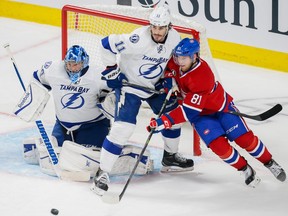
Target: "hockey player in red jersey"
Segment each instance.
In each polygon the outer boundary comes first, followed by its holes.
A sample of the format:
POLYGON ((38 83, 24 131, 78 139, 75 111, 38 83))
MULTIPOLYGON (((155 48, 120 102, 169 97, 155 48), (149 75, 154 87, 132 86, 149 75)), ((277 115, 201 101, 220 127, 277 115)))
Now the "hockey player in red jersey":
POLYGON ((183 99, 182 104, 168 114, 163 114, 159 119, 151 119, 150 124, 150 128, 154 128, 160 130, 169 128, 173 125, 188 121, 195 126, 196 131, 208 147, 224 161, 238 170, 243 172, 245 176, 245 183, 250 186, 254 187, 260 182, 260 178, 256 174, 255 170, 250 166, 246 160, 234 147, 228 143, 233 141, 239 146, 244 149, 252 156, 265 165, 273 174, 277 179, 283 182, 286 178, 286 174, 279 164, 273 159, 271 154, 267 148, 262 142, 248 127, 243 118, 226 112, 229 110, 238 111, 233 102, 233 98, 227 93, 219 82, 215 80, 213 72, 208 65, 199 55, 200 46, 198 42, 193 39, 185 38, 176 46, 173 52, 173 58, 170 59, 167 66, 166 76, 176 80, 183 99))

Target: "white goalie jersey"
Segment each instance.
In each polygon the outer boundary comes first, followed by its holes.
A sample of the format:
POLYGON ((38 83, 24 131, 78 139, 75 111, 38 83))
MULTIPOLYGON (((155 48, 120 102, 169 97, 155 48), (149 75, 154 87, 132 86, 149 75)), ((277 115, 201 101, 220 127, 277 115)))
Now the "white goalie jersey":
POLYGON ((111 90, 107 86, 105 81, 101 80, 101 72, 105 69, 91 64, 86 72, 81 77, 77 84, 73 84, 69 78, 67 73, 65 70, 63 60, 58 62, 46 62, 39 71, 34 72, 33 76, 43 85, 51 91, 54 98, 54 103, 56 116, 63 126, 70 130, 73 128, 85 123, 102 120, 105 117, 96 105, 99 99, 111 90))
MULTIPOLYGON (((154 89, 155 84, 161 78, 167 63, 175 46, 180 42, 180 36, 178 32, 172 28, 170 29, 165 43, 157 43, 151 40, 151 34, 149 26, 146 26, 139 28, 129 34, 112 34, 107 37, 102 39, 101 54, 103 62, 106 66, 111 66, 118 63, 116 55, 118 56, 120 61, 119 66, 122 73, 125 74, 129 82, 135 84, 154 89)), ((123 87, 124 91, 138 95, 139 97, 146 98, 152 94, 134 88, 125 86, 123 87)))

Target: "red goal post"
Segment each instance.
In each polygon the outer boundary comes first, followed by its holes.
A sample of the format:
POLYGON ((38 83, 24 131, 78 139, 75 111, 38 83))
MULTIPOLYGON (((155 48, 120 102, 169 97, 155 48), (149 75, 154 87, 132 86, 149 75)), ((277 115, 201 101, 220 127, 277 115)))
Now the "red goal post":
MULTIPOLYGON (((83 46, 90 56, 90 61, 96 62, 98 64, 102 64, 100 53, 98 49, 101 38, 110 34, 116 34, 129 33, 141 26, 149 24, 148 18, 152 9, 137 7, 114 5, 92 5, 80 7, 71 5, 65 5, 62 9, 62 59, 64 58, 67 48, 75 44, 83 46)), ((187 37, 196 37, 200 42, 200 54, 209 64, 215 74, 215 75, 218 80, 218 74, 215 67, 207 40, 205 28, 200 24, 192 20, 186 19, 180 16, 176 16, 172 15, 172 22, 173 28, 179 32, 182 38, 187 37)), ((193 128, 193 151, 194 155, 201 155, 200 142, 200 138, 193 128)))

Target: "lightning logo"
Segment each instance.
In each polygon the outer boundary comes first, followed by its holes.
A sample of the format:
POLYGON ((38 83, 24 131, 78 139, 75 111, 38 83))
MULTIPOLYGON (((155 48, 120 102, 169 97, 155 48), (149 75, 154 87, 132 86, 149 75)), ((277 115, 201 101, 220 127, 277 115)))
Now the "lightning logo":
POLYGON ((125 100, 125 92, 124 95, 120 94, 120 98, 118 103, 117 106, 117 116, 119 116, 119 111, 124 104, 125 100))
POLYGON ((154 65, 155 64, 146 64, 141 66, 139 70, 140 75, 138 76, 142 76, 147 79, 153 79, 157 77, 163 73, 163 69, 161 65, 159 65, 163 62, 160 62, 154 65))
POLYGON ((70 93, 65 95, 64 95, 61 100, 61 103, 63 106, 62 110, 63 109, 67 108, 68 109, 77 109, 83 106, 84 104, 84 98, 80 95, 83 93, 70 93))

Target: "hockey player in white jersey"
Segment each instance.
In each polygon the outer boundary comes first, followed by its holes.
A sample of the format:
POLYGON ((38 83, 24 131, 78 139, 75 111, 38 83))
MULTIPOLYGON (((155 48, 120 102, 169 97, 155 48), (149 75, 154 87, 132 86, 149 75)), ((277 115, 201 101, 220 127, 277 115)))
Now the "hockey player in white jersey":
POLYGON ((68 51, 65 57, 64 61, 56 62, 46 62, 42 68, 33 74, 34 78, 47 88, 51 90, 53 96, 56 116, 56 121, 51 135, 56 137, 59 146, 62 146, 64 140, 70 140, 83 145, 89 145, 97 147, 101 147, 103 141, 109 130, 110 122, 103 114, 96 105, 97 101, 111 90, 107 87, 106 83, 101 80, 99 73, 102 68, 91 64, 89 66, 89 56, 83 48, 77 45, 73 45, 68 51))
MULTIPOLYGON (((100 168, 95 177, 94 182, 92 187, 98 195, 102 195, 108 190, 109 174, 123 147, 134 131, 136 124, 136 120, 142 101, 146 101, 149 105, 155 114, 158 114, 167 94, 154 94, 142 88, 137 88, 129 86, 123 86, 123 81, 127 80, 130 83, 153 89, 159 84, 168 60, 174 47, 180 40, 180 36, 178 32, 172 28, 170 12, 168 6, 164 4, 156 7, 149 16, 150 25, 138 28, 129 34, 112 34, 102 39, 102 55, 103 61, 107 68, 102 73, 104 79, 106 79, 108 86, 115 89, 117 105, 115 115, 115 119, 109 134, 104 141, 100 159, 100 168)), ((193 160, 185 158, 178 153, 179 136, 181 132, 180 125, 169 130, 163 130, 162 135, 164 142, 164 153, 162 161, 162 172, 175 171, 183 171, 192 170, 194 165, 193 160)), ((164 80, 163 85, 166 90, 172 87, 172 79, 168 78, 164 80)), ((166 107, 166 112, 178 105, 177 104, 176 98, 166 107)))
MULTIPOLYGON (((110 120, 105 117, 97 105, 112 89, 107 86, 106 82, 101 79, 101 73, 105 68, 94 65, 89 63, 89 57, 84 48, 78 45, 75 45, 69 48, 65 56, 64 61, 51 61, 47 62, 38 70, 33 73, 33 78, 26 92, 18 105, 15 114, 26 121, 31 121, 39 116, 47 103, 48 91, 52 93, 54 101, 56 120, 52 133, 51 142, 59 156, 59 166, 64 170, 71 171, 89 171, 93 177, 99 168, 100 152, 103 142, 109 131, 110 127, 110 120), (37 101, 41 101, 39 107, 37 101)), ((129 162, 132 167, 136 159, 130 157, 128 153, 133 152, 136 157, 140 150, 135 147, 131 146, 125 146, 122 156, 114 167, 113 172, 117 174, 130 172, 129 162)), ((39 137, 36 141, 36 145, 40 155, 39 160, 40 167, 43 172, 51 175, 55 174, 44 145, 39 137)), ((149 152, 147 152, 145 161, 140 165, 142 166, 138 171, 139 174, 147 174, 149 162, 149 152)))

